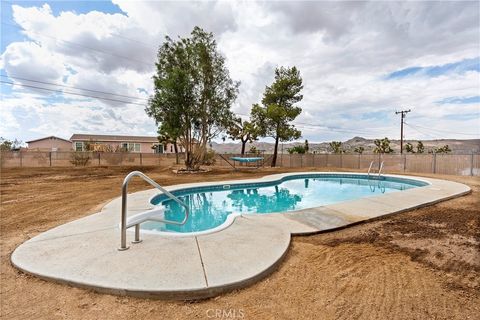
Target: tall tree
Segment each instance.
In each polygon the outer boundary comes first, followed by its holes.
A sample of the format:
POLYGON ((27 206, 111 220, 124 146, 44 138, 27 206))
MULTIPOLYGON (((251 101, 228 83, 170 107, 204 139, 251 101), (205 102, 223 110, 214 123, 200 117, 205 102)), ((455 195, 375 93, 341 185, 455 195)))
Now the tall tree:
POLYGON ((164 144, 171 144, 173 145, 176 158, 176 162, 178 165, 179 161, 178 138, 180 133, 178 127, 172 127, 170 123, 164 122, 163 122, 158 129, 157 134, 158 132, 158 139, 159 143, 164 144))
POLYGON ((233 114, 230 109, 237 96, 239 83, 232 80, 225 64, 225 58, 219 53, 212 33, 206 32, 199 27, 195 27, 188 38, 180 38, 176 41, 168 37, 158 51, 156 67, 157 71, 154 77, 154 95, 150 98, 146 113, 156 120, 157 125, 167 124, 173 128, 178 128, 178 141, 185 149, 185 164, 187 169, 194 170, 198 169, 206 154, 208 143, 226 129, 232 120, 233 114))
POLYGON ((258 128, 260 136, 275 138, 275 143, 271 166, 275 168, 277 159, 279 141, 290 141, 300 138, 301 132, 295 128, 296 127, 288 122, 292 121, 301 113, 302 109, 295 104, 302 100, 304 96, 299 93, 303 89, 302 80, 299 70, 295 67, 290 68, 280 67, 275 70, 275 79, 271 86, 267 86, 264 93, 262 101, 262 105, 255 104, 251 110, 252 120, 258 128))
POLYGON ((243 122, 241 118, 237 118, 232 122, 227 131, 228 134, 231 140, 241 140, 241 154, 244 155, 245 153, 245 149, 247 142, 250 143, 258 139, 257 134, 258 136, 258 131, 256 127, 253 123, 248 121, 244 121, 243 122))

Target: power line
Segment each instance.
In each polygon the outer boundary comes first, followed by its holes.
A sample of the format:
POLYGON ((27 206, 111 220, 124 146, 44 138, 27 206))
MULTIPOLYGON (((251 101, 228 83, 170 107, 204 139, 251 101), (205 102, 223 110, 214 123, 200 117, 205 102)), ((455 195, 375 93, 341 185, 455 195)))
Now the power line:
POLYGON ((156 51, 158 50, 158 48, 153 46, 152 45, 145 42, 144 42, 134 39, 123 36, 122 35, 110 32, 109 34, 116 37, 141 44, 148 48, 153 49, 156 51))
POLYGON ((103 50, 94 48, 80 44, 70 41, 61 39, 48 35, 44 34, 31 30, 27 30, 23 27, 12 24, 3 21, 0 23, 6 25, 20 29, 23 31, 35 33, 35 34, 49 38, 54 39, 54 40, 64 42, 68 44, 84 48, 90 50, 99 52, 105 54, 114 56, 120 58, 141 63, 145 65, 152 66, 153 68, 154 63, 152 62, 148 62, 131 58, 113 53, 103 50))
MULTIPOLYGON (((476 136, 479 134, 465 133, 456 132, 452 131, 440 130, 432 128, 429 128, 421 126, 415 124, 414 126, 425 129, 431 131, 435 131, 439 133, 448 133, 462 135, 472 136, 476 136)), ((412 124, 408 124, 411 126, 412 126, 412 124)))
POLYGON ((148 99, 137 97, 130 96, 102 91, 83 88, 54 83, 47 82, 20 77, 11 75, 5 76, 7 75, 0 75, 1 77, 14 79, 21 80, 49 85, 54 86, 68 88, 85 91, 110 95, 116 96, 133 99, 148 101, 148 99))
POLYGON ((74 95, 97 99, 123 103, 127 104, 131 104, 143 106, 147 106, 144 104, 132 102, 102 97, 88 95, 84 94, 69 92, 64 91, 45 88, 37 86, 23 84, 10 82, 6 81, 0 80, 0 83, 2 83, 19 86, 49 91, 58 93, 74 95))
POLYGON ((409 124, 405 122, 405 126, 406 125, 417 132, 427 136, 435 140, 438 140, 439 138, 438 136, 434 136, 427 133, 419 130, 414 127, 415 126, 409 125, 409 124))
MULTIPOLYGON (((123 39, 138 43, 144 45, 144 46, 155 50, 155 52, 158 48, 155 47, 148 43, 138 40, 123 36, 119 34, 113 32, 109 32, 109 35, 115 36, 123 39)), ((5 23, 5 24, 10 25, 17 28, 22 28, 18 26, 17 25, 5 23)), ((14 4, 13 2, 4 0, 4 2, 9 3, 13 5, 14 4)))
MULTIPOLYGON (((115 99, 108 98, 89 95, 59 90, 50 89, 42 87, 11 82, 0 80, 0 83, 2 83, 19 86, 29 88, 44 90, 57 93, 74 95, 79 96, 96 99, 125 103, 126 104, 131 104, 138 105, 146 107, 147 104, 138 103, 134 102, 115 99)), ((340 130, 333 128, 329 128, 321 125, 315 124, 306 124, 307 126, 314 127, 318 130, 338 132, 349 133, 349 130, 340 130)), ((304 126, 302 123, 292 123, 296 125, 304 126)), ((370 133, 363 132, 359 134, 372 134, 370 133)), ((247 115, 241 114, 236 114, 241 116, 245 116, 247 115)), ((358 133, 360 132, 355 132, 358 133)))
MULTIPOLYGON (((305 126, 313 128, 315 128, 318 130, 329 131, 333 131, 343 133, 349 133, 360 134, 365 135, 366 134, 370 135, 374 133, 370 132, 345 129, 341 128, 328 126, 319 124, 311 123, 305 123, 296 121, 292 121, 292 124, 305 127, 305 126)), ((247 117, 249 117, 249 115, 238 113, 235 114, 237 115, 247 117)), ((378 129, 380 128, 376 128, 374 129, 378 129)))

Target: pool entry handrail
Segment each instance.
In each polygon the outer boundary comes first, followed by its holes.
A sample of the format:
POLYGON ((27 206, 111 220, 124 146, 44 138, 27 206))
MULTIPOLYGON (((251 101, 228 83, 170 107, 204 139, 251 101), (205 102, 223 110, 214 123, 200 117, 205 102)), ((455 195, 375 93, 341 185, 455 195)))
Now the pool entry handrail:
MULTIPOLYGON (((143 222, 138 220, 131 224, 127 224, 127 207, 128 185, 129 181, 134 177, 137 176, 141 178, 145 181, 159 190, 169 198, 173 200, 185 208, 185 215, 183 220, 179 222, 180 221, 167 220, 156 218, 150 219, 168 224, 180 225, 184 225, 188 219, 189 215, 189 209, 187 204, 171 193, 165 189, 152 179, 143 173, 139 171, 131 171, 125 178, 122 185, 122 196, 121 219, 121 246, 117 249, 120 251, 126 250, 129 248, 126 244, 126 230, 132 226, 135 226, 135 240, 131 243, 137 243, 141 242, 140 237, 140 223, 143 222)), ((149 220, 148 216, 145 220, 149 220)))
MULTIPOLYGON (((379 179, 380 177, 381 179, 381 173, 384 165, 384 161, 383 160, 380 164, 379 162, 379 168, 377 174, 379 179)), ((370 164, 368 171, 368 179, 370 179, 371 173, 372 168, 375 162, 373 161, 371 161, 370 164)))

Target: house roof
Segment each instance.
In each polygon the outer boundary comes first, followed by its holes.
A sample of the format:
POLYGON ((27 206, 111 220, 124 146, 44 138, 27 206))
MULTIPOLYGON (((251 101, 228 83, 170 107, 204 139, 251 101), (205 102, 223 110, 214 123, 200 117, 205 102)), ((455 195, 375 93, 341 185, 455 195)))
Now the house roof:
POLYGON ((70 140, 73 141, 86 141, 90 140, 104 142, 110 141, 119 142, 143 142, 158 143, 158 138, 150 136, 135 136, 113 135, 107 135, 85 134, 73 134, 70 140))
POLYGON ((58 137, 54 136, 49 136, 41 138, 28 141, 26 141, 26 143, 30 143, 38 141, 50 139, 55 138, 53 139, 63 140, 63 141, 71 143, 72 141, 58 137))

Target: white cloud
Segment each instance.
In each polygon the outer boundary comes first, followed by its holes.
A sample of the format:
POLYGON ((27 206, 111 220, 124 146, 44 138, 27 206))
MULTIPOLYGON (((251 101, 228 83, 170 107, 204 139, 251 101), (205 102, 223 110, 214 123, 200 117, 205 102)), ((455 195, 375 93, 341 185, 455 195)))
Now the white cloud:
POLYGON ((8 74, 15 75, 22 75, 22 77, 33 79, 42 79, 45 81, 56 81, 61 80, 62 75, 66 72, 66 68, 62 63, 59 56, 36 43, 32 42, 16 42, 9 44, 1 56, 3 68, 8 74))
MULTIPOLYGON (((478 133, 480 104, 437 104, 446 98, 479 96, 480 84, 479 72, 452 73, 434 77, 417 76, 388 80, 384 77, 392 72, 410 67, 443 65, 479 56, 479 2, 212 2, 145 2, 114 0, 125 14, 108 14, 94 11, 83 15, 65 11, 55 16, 48 5, 37 7, 12 6, 14 18, 31 41, 10 43, 2 56, 2 65, 7 74, 19 74, 72 86, 146 99, 151 91, 156 51, 165 36, 187 35, 196 24, 214 33, 220 49, 226 57, 232 79, 241 81, 240 93, 234 111, 246 114, 252 103, 259 102, 264 88, 272 81, 274 66, 298 66, 304 79, 304 99, 301 104, 304 111, 297 122, 324 125, 316 128, 301 126, 305 136, 313 141, 349 138, 357 132, 361 135, 398 137, 398 118, 393 111, 404 106, 413 106, 413 111, 407 116, 410 121, 440 130, 478 133), (346 132, 327 129, 342 127, 346 132)), ((143 107, 110 101, 67 100, 62 103, 36 97, 35 108, 29 111, 38 115, 36 129, 28 128, 28 120, 19 119, 14 107, 3 112, 15 125, 10 126, 11 136, 26 134, 51 134, 59 124, 69 134, 78 131, 155 134, 153 121, 144 114, 143 107)), ((420 137, 421 133, 407 129, 407 137, 420 137)), ((20 103, 17 97, 9 101, 15 105, 20 103)), ((110 96, 115 99, 130 100, 126 97, 110 96)))

